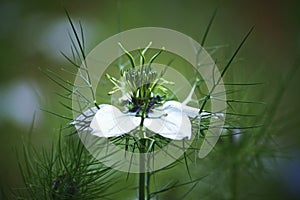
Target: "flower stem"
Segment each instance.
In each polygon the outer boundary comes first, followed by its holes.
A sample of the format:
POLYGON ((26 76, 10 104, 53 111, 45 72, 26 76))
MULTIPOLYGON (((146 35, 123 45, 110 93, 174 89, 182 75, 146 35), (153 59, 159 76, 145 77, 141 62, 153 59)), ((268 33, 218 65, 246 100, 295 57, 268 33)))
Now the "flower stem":
POLYGON ((145 164, 145 159, 146 145, 146 141, 143 137, 141 140, 140 138, 140 165, 139 182, 139 200, 145 200, 146 198, 145 190, 146 188, 146 181, 145 164))

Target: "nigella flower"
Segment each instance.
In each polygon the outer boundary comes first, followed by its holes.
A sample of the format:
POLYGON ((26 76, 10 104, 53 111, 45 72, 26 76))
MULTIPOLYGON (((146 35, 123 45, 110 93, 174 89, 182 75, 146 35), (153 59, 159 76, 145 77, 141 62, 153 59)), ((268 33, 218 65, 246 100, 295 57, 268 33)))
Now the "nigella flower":
MULTIPOLYGON (((74 123, 77 130, 89 130, 93 135, 106 138, 115 137, 129 133, 136 129, 140 129, 143 135, 139 137, 148 137, 148 129, 153 133, 158 134, 166 138, 174 140, 190 139, 192 134, 192 126, 189 118, 202 117, 210 114, 205 112, 199 114, 199 109, 194 108, 186 105, 186 103, 181 103, 171 98, 168 94, 168 90, 164 85, 173 83, 163 79, 164 71, 159 74, 152 69, 151 65, 154 60, 163 50, 158 51, 145 65, 145 54, 151 43, 142 51, 140 51, 140 65, 136 66, 134 57, 120 44, 120 46, 124 51, 130 60, 132 67, 126 70, 122 70, 120 79, 117 79, 107 74, 106 76, 108 80, 113 83, 114 87, 109 93, 109 96, 117 92, 122 92, 123 95, 121 100, 125 110, 123 111, 112 105, 106 104, 101 104, 86 111, 76 118, 74 123), (87 122, 88 126, 84 126, 87 122)), ((192 94, 195 87, 194 87, 190 94, 192 94)))
POLYGON ((166 101, 162 106, 152 109, 148 107, 146 111, 146 116, 144 119, 139 113, 139 108, 134 112, 129 111, 125 113, 122 112, 117 108, 111 105, 106 105, 104 104, 100 105, 100 110, 98 110, 90 125, 92 129, 92 134, 101 137, 110 137, 119 136, 125 133, 127 133, 140 126, 143 126, 151 131, 160 135, 164 137, 169 138, 175 140, 180 140, 186 138, 190 139, 191 135, 191 123, 188 117, 184 111, 182 106, 180 102, 174 101, 166 101))

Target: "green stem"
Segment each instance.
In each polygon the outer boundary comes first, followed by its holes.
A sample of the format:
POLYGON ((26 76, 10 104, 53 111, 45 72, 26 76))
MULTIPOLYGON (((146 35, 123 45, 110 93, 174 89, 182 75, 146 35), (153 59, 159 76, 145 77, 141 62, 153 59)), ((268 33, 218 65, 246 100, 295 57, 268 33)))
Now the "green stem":
POLYGON ((145 157, 146 147, 145 149, 146 144, 146 140, 143 138, 141 139, 140 140, 140 165, 139 182, 139 200, 145 200, 146 198, 145 191, 146 187, 146 181, 145 164, 145 157))
POLYGON ((145 152, 140 154, 140 165, 139 184, 139 200, 150 200, 150 172, 145 172, 147 167, 149 166, 148 158, 145 158, 145 154, 143 153, 146 153, 149 146, 149 142, 148 140, 143 138, 142 140, 141 138, 141 145, 143 145, 143 147, 139 150, 143 152, 145 152))
POLYGON ((140 145, 139 149, 140 153, 140 164, 139 183, 139 200, 150 200, 150 172, 144 172, 146 171, 146 167, 149 167, 149 159, 147 158, 145 158, 145 153, 146 154, 150 145, 149 142, 149 140, 145 138, 146 136, 146 134, 143 126, 146 114, 146 108, 148 107, 149 103, 148 101, 142 113, 141 121, 139 129, 140 131, 140 137, 141 137, 140 141, 140 145))
POLYGON ((140 126, 140 138, 141 136, 139 149, 140 155, 140 159, 139 184, 139 200, 145 200, 145 187, 146 183, 145 170, 145 154, 147 150, 146 147, 146 140, 147 139, 143 138, 144 133, 143 130, 144 117, 142 115, 140 126))
MULTIPOLYGON (((146 183, 145 187, 146 189, 146 199, 149 200, 150 200, 150 180, 151 172, 150 174, 149 170, 147 170, 145 177, 146 176, 145 184, 146 183)), ((146 141, 146 152, 148 153, 149 151, 149 149, 151 145, 151 142, 148 138, 146 141)), ((150 159, 148 154, 147 154, 146 162, 145 162, 148 169, 150 167, 150 159)))

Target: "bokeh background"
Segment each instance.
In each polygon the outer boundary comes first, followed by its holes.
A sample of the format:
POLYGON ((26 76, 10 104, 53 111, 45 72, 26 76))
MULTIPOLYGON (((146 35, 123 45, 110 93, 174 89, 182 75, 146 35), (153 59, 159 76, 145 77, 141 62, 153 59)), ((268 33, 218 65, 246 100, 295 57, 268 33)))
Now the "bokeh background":
MULTIPOLYGON (((41 112, 40 108, 59 111, 60 107, 55 92, 60 92, 59 88, 43 75, 40 71, 49 68, 55 71, 70 65, 63 57, 60 52, 70 53, 70 42, 68 34, 70 29, 64 9, 66 8, 75 22, 81 21, 85 32, 87 52, 100 42, 120 31, 138 27, 150 26, 170 28, 186 34, 199 41, 215 9, 218 8, 217 15, 207 39, 206 46, 221 45, 229 45, 222 53, 225 57, 229 57, 247 31, 254 25, 255 29, 238 56, 243 62, 236 68, 232 68, 228 74, 228 79, 232 79, 233 73, 236 80, 243 80, 247 82, 264 82, 265 84, 258 89, 256 99, 265 101, 268 105, 274 101, 274 94, 278 91, 284 80, 290 80, 278 105, 278 110, 274 114, 272 124, 280 134, 279 146, 285 148, 286 158, 278 158, 276 165, 271 167, 270 177, 262 181, 257 177, 251 186, 260 198, 267 199, 297 199, 300 195, 300 141, 299 128, 300 95, 299 91, 300 71, 292 73, 293 77, 286 77, 300 58, 300 3, 296 0, 231 0, 225 1, 181 0, 143 0, 111 0, 65 1, 11 0, 0 0, 0 55, 1 59, 0 70, 0 165, 0 180, 1 188, 7 192, 9 188, 20 187, 22 183, 17 161, 17 154, 21 149, 23 142, 30 139, 37 147, 41 146, 48 147, 56 136, 61 122, 60 118, 41 112), (36 120, 33 133, 29 134, 32 121, 35 115, 36 120)), ((241 193, 245 192, 251 188, 240 188, 241 193)))

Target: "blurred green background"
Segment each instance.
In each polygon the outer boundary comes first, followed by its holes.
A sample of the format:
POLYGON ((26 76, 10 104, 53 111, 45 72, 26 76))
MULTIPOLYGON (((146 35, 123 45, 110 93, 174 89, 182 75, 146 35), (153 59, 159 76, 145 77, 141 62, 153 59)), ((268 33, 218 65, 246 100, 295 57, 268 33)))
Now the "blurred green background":
MULTIPOLYGON (((0 161, 1 165, 0 178, 0 183, 5 190, 10 187, 17 187, 22 185, 21 177, 18 169, 16 151, 20 150, 22 143, 28 139, 32 119, 36 114, 36 121, 31 139, 36 146, 48 146, 57 135, 61 120, 56 117, 43 112, 39 108, 59 111, 61 108, 54 93, 61 91, 38 70, 50 68, 56 72, 62 67, 71 66, 63 57, 60 52, 70 53, 70 42, 68 34, 70 28, 64 10, 66 8, 75 22, 81 21, 85 32, 87 52, 100 42, 120 31, 138 27, 150 26, 170 28, 186 34, 199 41, 215 9, 218 8, 218 12, 205 46, 222 45, 229 45, 226 49, 221 52, 222 56, 229 57, 251 26, 255 25, 254 31, 238 56, 242 61, 237 68, 232 67, 228 73, 228 80, 236 80, 248 82, 262 82, 267 83, 258 90, 255 98, 271 104, 274 100, 274 95, 279 89, 289 72, 294 66, 300 52, 300 3, 296 0, 268 0, 264 1, 252 0, 205 1, 201 0, 150 0, 123 0, 119 1, 113 0, 65 1, 11 0, 0 0, 0 53, 1 59, 0 78, 0 161)), ((289 159, 279 159, 278 165, 269 167, 276 168, 267 180, 260 182, 258 176, 255 185, 250 186, 266 199, 296 198, 300 196, 300 166, 299 103, 300 97, 299 89, 300 73, 298 70, 287 87, 271 125, 280 133, 279 145, 286 147, 286 153, 289 159)), ((247 191, 247 187, 240 190, 247 191)))

